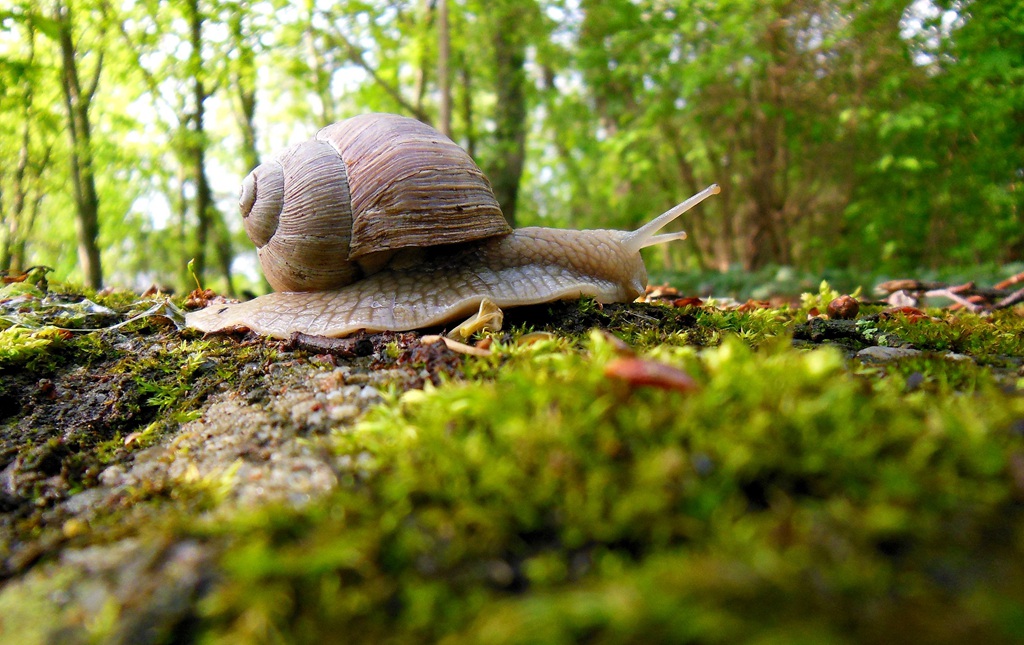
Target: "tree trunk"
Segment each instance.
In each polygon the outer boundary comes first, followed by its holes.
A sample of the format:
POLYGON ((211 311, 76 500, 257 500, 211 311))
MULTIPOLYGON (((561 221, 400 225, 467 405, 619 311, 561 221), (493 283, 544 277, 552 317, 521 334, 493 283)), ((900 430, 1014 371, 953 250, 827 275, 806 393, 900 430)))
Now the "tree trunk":
POLYGON ((57 24, 62 57, 62 87, 68 118, 71 174, 76 207, 76 227, 79 262, 86 285, 94 289, 102 288, 102 272, 100 250, 98 245, 99 225, 98 219, 99 203, 95 185, 93 151, 91 145, 91 126, 89 118, 89 107, 95 91, 102 65, 102 52, 97 62, 93 78, 87 89, 81 86, 72 31, 72 18, 70 8, 58 1, 55 6, 55 20, 57 24))
POLYGON ((202 25, 204 19, 199 9, 199 0, 190 0, 188 8, 192 51, 191 68, 194 76, 193 93, 193 112, 190 119, 191 129, 189 141, 191 155, 193 180, 196 188, 195 209, 197 220, 193 269, 196 276, 202 279, 206 270, 207 248, 212 234, 217 240, 218 264, 226 284, 226 290, 229 295, 235 295, 230 272, 231 259, 230 240, 225 244, 225 237, 214 230, 220 217, 213 202, 212 191, 205 168, 206 137, 205 128, 205 101, 208 96, 202 74, 202 25))
POLYGON ((450 82, 450 40, 448 6, 447 0, 437 0, 438 18, 438 65, 439 109, 438 128, 444 134, 450 138, 452 137, 451 120, 452 102, 450 82))
POLYGON ((210 206, 212 199, 211 190, 205 172, 205 145, 201 140, 204 129, 204 103, 207 96, 201 74, 202 18, 199 12, 198 0, 190 0, 188 4, 188 19, 190 27, 190 43, 192 47, 190 66, 190 73, 193 77, 192 99, 193 103, 192 113, 183 120, 188 126, 188 143, 192 180, 195 184, 195 193, 194 209, 196 217, 196 226, 192 258, 193 272, 201 282, 205 280, 206 254, 211 227, 210 206))
POLYGON ((256 100, 256 71, 255 54, 252 43, 253 33, 245 28, 245 12, 235 12, 230 18, 233 48, 238 52, 238 59, 234 63, 232 76, 237 103, 237 122, 243 139, 240 153, 246 172, 251 171, 259 164, 259 157, 255 124, 256 100))
POLYGON ((470 156, 475 159, 476 153, 476 137, 474 119, 472 88, 472 74, 464 53, 459 53, 459 70, 461 82, 461 108, 464 133, 465 147, 470 156))
POLYGON ((334 100, 331 90, 331 73, 317 44, 317 30, 314 25, 316 13, 316 7, 314 2, 307 2, 307 8, 308 14, 306 18, 304 36, 309 56, 309 72, 312 76, 312 90, 319 99, 320 105, 320 112, 318 116, 318 126, 323 127, 336 121, 334 100))
POLYGON ((499 204, 509 224, 514 227, 519 187, 525 159, 526 112, 525 39, 522 26, 525 10, 524 3, 505 0, 493 6, 494 14, 491 37, 495 66, 496 103, 494 116, 495 124, 495 155, 487 172, 499 204))
POLYGON ((787 176, 785 127, 782 115, 785 103, 783 99, 779 71, 784 64, 784 56, 787 45, 783 19, 777 19, 769 25, 764 37, 765 48, 770 55, 762 77, 753 79, 749 98, 754 114, 751 137, 754 160, 749 189, 754 204, 750 216, 745 256, 748 269, 756 269, 775 263, 787 264, 790 260, 784 218, 787 195, 787 176))
MULTIPOLYGON (((15 225, 15 221, 12 217, 10 220, 0 227, 0 273, 11 270, 12 242, 12 234, 10 230, 15 225)), ((4 202, 4 197, 2 181, 0 181, 0 209, 2 209, 4 202)), ((4 176, 0 173, 0 179, 4 176)))
MULTIPOLYGON (((25 182, 30 156, 33 92, 33 84, 27 80, 23 80, 22 105, 21 143, 12 181, 13 196, 10 207, 6 215, 6 224, 0 232, 0 270, 15 273, 24 268, 24 254, 25 242, 28 232, 25 227, 25 211, 28 189, 25 182)), ((35 32, 32 24, 30 20, 26 24, 27 29, 28 51, 26 66, 32 67, 35 56, 35 32)), ((0 190, 0 205, 4 203, 2 190, 0 190)))
MULTIPOLYGON (((24 269, 24 259, 22 255, 24 248, 23 239, 27 236, 23 228, 23 221, 25 217, 28 190, 25 183, 26 174, 29 163, 30 130, 29 107, 26 103, 24 115, 25 119, 22 125, 22 139, 18 158, 13 177, 13 191, 6 234, 3 244, 0 248, 0 270, 7 270, 14 273, 24 269), (20 247, 22 253, 17 252, 20 247)), ((30 94, 26 91, 26 98, 30 98, 30 94)))

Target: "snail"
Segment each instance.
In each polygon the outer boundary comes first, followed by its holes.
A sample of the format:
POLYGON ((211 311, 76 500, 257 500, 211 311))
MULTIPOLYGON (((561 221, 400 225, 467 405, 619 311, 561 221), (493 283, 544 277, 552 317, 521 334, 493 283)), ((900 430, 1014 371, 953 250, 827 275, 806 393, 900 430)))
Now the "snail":
POLYGON ((241 184, 240 208, 247 233, 257 247, 261 266, 275 292, 242 303, 212 306, 186 315, 186 325, 207 333, 244 327, 262 335, 288 339, 294 332, 339 337, 359 331, 403 331, 446 324, 468 316, 486 301, 505 308, 589 296, 603 302, 629 302, 643 293, 648 279, 639 249, 686 237, 684 232, 657 234, 661 228, 720 189, 714 184, 636 230, 570 230, 536 227, 510 229, 483 174, 465 151, 439 132, 415 119, 388 114, 365 114, 322 128, 313 139, 294 146, 252 171, 241 184))

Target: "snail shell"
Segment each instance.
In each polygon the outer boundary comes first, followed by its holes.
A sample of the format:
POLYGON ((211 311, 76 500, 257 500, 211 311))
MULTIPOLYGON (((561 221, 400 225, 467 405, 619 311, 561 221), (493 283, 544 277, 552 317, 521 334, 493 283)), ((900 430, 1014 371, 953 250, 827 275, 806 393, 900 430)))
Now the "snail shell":
POLYGON ((243 181, 239 204, 247 234, 257 247, 261 266, 273 289, 280 291, 320 291, 341 287, 379 270, 399 250, 473 241, 511 232, 492 193, 489 182, 467 153, 442 134, 415 119, 388 114, 365 114, 321 129, 313 139, 292 146, 275 159, 258 166, 243 181))

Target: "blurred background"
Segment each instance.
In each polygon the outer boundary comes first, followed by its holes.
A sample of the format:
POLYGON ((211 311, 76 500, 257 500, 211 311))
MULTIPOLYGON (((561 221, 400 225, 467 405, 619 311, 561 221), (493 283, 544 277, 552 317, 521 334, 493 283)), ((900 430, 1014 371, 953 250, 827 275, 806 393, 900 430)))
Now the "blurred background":
POLYGON ((239 181, 258 161, 336 121, 368 110, 412 115, 444 131, 473 155, 490 178, 507 217, 519 226, 632 228, 714 181, 724 192, 681 219, 691 239, 650 250, 647 263, 656 279, 676 280, 692 290, 748 289, 755 284, 962 273, 980 277, 1018 271, 1024 255, 1024 4, 1018 0, 906 1, 413 0, 408 2, 304 0, 0 0, 0 269, 13 273, 40 263, 54 268, 53 278, 92 286, 190 288, 189 259, 204 285, 226 293, 266 290, 236 209, 239 181))

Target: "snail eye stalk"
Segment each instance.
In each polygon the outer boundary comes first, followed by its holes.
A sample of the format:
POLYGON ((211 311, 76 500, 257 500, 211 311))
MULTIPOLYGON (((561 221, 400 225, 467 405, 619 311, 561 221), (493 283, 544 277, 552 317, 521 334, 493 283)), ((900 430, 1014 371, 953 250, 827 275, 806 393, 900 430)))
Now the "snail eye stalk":
POLYGON ((638 229, 626 234, 623 240, 624 245, 629 251, 637 252, 643 248, 686 238, 686 232, 667 233, 658 235, 657 232, 684 213, 688 211, 709 197, 720 192, 720 187, 716 184, 712 184, 700 192, 662 214, 638 229))

